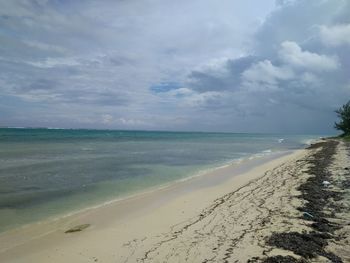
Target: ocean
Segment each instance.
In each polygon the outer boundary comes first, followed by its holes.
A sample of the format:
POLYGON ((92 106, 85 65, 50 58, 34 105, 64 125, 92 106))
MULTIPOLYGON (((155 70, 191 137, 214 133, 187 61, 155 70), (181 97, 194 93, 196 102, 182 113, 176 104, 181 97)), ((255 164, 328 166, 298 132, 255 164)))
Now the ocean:
POLYGON ((51 129, 2 128, 0 132, 0 232, 30 223, 67 214, 116 199, 122 199, 135 194, 160 187, 201 174, 208 170, 235 162, 256 158, 279 152, 283 152, 304 147, 312 140, 322 135, 245 134, 229 133, 132 131, 51 129))

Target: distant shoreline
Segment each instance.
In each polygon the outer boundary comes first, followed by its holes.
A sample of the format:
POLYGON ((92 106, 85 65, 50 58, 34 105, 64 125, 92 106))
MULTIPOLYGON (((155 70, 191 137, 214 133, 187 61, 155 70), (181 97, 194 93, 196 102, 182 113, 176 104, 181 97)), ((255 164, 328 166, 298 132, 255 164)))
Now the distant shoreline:
MULTIPOLYGON (((269 135, 305 135, 302 133, 290 133, 276 132, 278 133, 272 132, 249 132, 243 131, 245 132, 223 131, 211 131, 189 130, 163 130, 151 129, 147 130, 141 129, 117 129, 111 128, 113 129, 104 128, 98 129, 100 128, 72 128, 50 127, 18 127, 4 126, 0 126, 0 129, 16 129, 20 130, 25 129, 38 130, 42 129, 43 130, 67 130, 80 131, 78 130, 87 131, 103 131, 126 132, 148 132, 153 133, 151 132, 170 133, 197 133, 201 134, 205 133, 214 134, 246 134, 269 135)), ((328 137, 337 136, 334 134, 317 134, 309 133, 315 135, 322 137, 328 137)))

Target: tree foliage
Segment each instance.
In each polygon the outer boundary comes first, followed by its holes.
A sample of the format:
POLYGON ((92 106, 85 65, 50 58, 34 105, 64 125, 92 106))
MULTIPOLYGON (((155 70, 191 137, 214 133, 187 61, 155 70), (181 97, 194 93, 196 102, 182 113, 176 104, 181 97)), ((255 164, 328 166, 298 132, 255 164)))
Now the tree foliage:
POLYGON ((339 122, 336 122, 334 127, 339 130, 343 131, 344 135, 350 135, 350 101, 349 101, 341 107, 339 109, 335 111, 340 119, 339 122))

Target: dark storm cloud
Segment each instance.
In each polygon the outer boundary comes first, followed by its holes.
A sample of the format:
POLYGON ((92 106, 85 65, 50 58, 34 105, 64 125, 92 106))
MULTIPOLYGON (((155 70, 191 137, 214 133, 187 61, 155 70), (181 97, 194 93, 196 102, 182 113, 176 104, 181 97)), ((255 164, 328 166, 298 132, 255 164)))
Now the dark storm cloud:
POLYGON ((253 63, 258 61, 258 57, 252 56, 247 56, 236 59, 229 59, 223 64, 219 70, 212 69, 204 71, 194 71, 189 74, 188 79, 188 83, 192 90, 199 92, 216 91, 223 91, 228 90, 233 91, 239 88, 241 83, 241 74, 253 64, 253 63))

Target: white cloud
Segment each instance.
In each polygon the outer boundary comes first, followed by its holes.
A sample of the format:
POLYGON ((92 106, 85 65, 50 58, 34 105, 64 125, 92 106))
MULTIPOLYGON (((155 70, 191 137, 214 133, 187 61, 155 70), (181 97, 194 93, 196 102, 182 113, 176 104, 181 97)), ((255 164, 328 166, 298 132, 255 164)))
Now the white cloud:
POLYGON ((298 68, 302 68, 307 69, 314 71, 331 71, 336 69, 339 67, 339 63, 336 57, 332 56, 321 55, 307 51, 303 51, 297 43, 289 41, 286 41, 281 44, 281 48, 279 52, 279 55, 283 62, 298 68))
POLYGON ((27 63, 33 66, 41 68, 53 68, 59 66, 78 66, 82 64, 74 57, 60 58, 55 58, 49 57, 44 60, 45 61, 41 61, 27 62, 27 63))
POLYGON ((43 42, 37 41, 27 40, 22 41, 28 46, 34 48, 39 49, 45 51, 50 51, 59 53, 63 53, 67 51, 65 48, 56 45, 48 44, 43 42))
POLYGON ((167 93, 174 96, 181 96, 192 95, 193 93, 193 91, 191 89, 187 88, 179 88, 177 89, 171 90, 168 92, 167 93))
POLYGON ((104 113, 99 116, 96 116, 96 118, 90 120, 90 124, 96 122, 96 120, 102 124, 106 127, 111 127, 116 124, 120 127, 126 128, 130 128, 141 125, 147 127, 148 125, 146 121, 130 117, 119 117, 108 113, 104 113))
POLYGON ((210 106, 211 107, 217 105, 222 104, 225 99, 225 92, 210 91, 202 92, 198 92, 189 88, 179 88, 163 93, 163 99, 170 101, 176 101, 181 106, 193 108, 210 106))
POLYGON ((279 79, 280 80, 286 80, 291 79, 295 76, 293 72, 290 68, 286 67, 280 67, 274 66, 269 60, 265 60, 257 63, 253 64, 250 68, 243 72, 242 76, 244 81, 248 82, 259 83, 264 83, 272 85, 276 85, 279 79))
POLYGON ((349 45, 350 45, 350 24, 337 24, 339 25, 329 26, 320 26, 320 32, 321 40, 322 40, 324 44, 331 46, 339 46, 344 44, 349 45))
POLYGON ((105 124, 112 124, 114 121, 114 117, 112 115, 108 114, 105 114, 101 116, 102 118, 102 123, 105 124))
POLYGON ((307 72, 304 73, 300 76, 302 77, 300 77, 303 82, 307 84, 311 84, 315 85, 320 84, 320 78, 318 77, 314 74, 307 72))
POLYGON ((195 92, 193 93, 189 96, 185 97, 184 102, 185 105, 192 107, 203 107, 207 106, 214 107, 220 104, 221 105, 224 98, 224 94, 221 92, 209 91, 207 92, 199 93, 195 92))
POLYGON ((123 118, 119 118, 118 121, 121 124, 127 126, 136 126, 143 125, 147 126, 147 123, 144 121, 136 119, 128 118, 121 117, 123 118))
POLYGON ((194 68, 194 70, 199 71, 211 72, 212 73, 219 76, 223 74, 227 73, 227 66, 226 68, 227 62, 233 57, 220 57, 218 58, 210 59, 210 60, 194 68))

